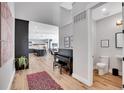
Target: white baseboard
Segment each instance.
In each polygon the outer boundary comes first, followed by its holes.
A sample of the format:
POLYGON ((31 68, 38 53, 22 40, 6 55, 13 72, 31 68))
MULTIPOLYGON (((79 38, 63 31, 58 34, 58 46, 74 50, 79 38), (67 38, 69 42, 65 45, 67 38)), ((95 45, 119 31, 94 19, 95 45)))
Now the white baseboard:
POLYGON ((91 83, 87 80, 83 78, 78 75, 73 73, 72 76, 73 77, 83 83, 89 86, 91 86, 91 83))
POLYGON ((14 79, 15 74, 15 70, 14 70, 10 79, 10 81, 8 85, 7 90, 10 90, 11 88, 12 83, 14 79))

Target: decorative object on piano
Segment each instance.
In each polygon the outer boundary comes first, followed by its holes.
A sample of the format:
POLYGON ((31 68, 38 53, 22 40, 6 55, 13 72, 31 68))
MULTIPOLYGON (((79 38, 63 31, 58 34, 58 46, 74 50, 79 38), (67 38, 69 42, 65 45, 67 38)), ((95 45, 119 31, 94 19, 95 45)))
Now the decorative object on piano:
POLYGON ((0 28, 1 29, 0 34, 0 51, 1 49, 0 54, 0 66, 4 65, 5 63, 9 62, 10 59, 14 58, 14 52, 13 54, 14 50, 13 51, 14 43, 14 31, 13 33, 14 29, 13 31, 14 23, 14 19, 11 12, 10 8, 7 2, 1 2, 0 5, 1 12, 0 10, 1 17, 0 28))
POLYGON ((109 40, 101 40, 101 48, 108 48, 109 46, 109 40))
POLYGON ((71 37, 67 36, 65 37, 64 38, 64 47, 66 48, 70 48, 70 38, 71 37))
POLYGON ((122 48, 123 46, 123 42, 124 44, 123 40, 123 36, 124 36, 122 32, 119 32, 115 33, 115 44, 116 48, 122 48))

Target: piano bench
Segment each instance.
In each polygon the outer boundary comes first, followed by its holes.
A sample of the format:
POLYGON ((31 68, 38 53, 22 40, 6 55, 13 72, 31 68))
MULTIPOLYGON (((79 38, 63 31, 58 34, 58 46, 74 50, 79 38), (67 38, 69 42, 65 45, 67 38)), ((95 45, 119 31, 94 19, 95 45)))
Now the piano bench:
POLYGON ((56 61, 58 62, 53 62, 53 70, 55 69, 55 65, 56 67, 57 65, 60 70, 60 74, 62 74, 62 68, 67 68, 67 63, 60 61, 56 61))

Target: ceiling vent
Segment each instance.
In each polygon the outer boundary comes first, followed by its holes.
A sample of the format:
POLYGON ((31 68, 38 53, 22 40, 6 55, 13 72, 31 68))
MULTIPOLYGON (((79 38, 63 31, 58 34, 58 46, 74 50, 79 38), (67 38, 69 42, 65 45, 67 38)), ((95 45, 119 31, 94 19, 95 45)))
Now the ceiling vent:
POLYGON ((82 20, 86 19, 86 11, 85 11, 83 12, 82 12, 76 15, 76 17, 75 15, 73 19, 74 23, 76 23, 82 20))

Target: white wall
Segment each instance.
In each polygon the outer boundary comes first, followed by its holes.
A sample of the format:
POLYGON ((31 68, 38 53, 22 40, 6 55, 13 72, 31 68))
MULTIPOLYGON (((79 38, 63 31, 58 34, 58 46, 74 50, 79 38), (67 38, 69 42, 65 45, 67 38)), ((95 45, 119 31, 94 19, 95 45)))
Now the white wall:
MULTIPOLYGON (((13 77, 15 73, 14 60, 14 55, 13 57, 13 58, 9 60, 10 61, 5 63, 7 64, 5 64, 1 67, 0 68, 0 90, 2 90, 9 89, 11 86, 11 82, 12 84, 13 77)), ((12 16, 15 17, 14 3, 8 3, 9 6, 12 13, 12 16)), ((12 32, 14 35, 14 28, 16 27, 13 27, 13 32, 12 32)), ((14 51, 12 53, 13 56, 14 54, 14 51)), ((13 46, 13 50, 16 48, 14 48, 13 46)), ((14 21, 13 24, 15 23, 14 21)))
POLYGON ((112 68, 116 68, 119 69, 120 75, 122 71, 122 65, 120 61, 119 63, 119 61, 116 57, 116 55, 122 55, 122 49, 120 48, 116 48, 115 45, 115 33, 123 31, 122 30, 122 28, 118 28, 116 25, 116 21, 119 19, 122 19, 122 13, 118 13, 118 14, 108 17, 105 18, 100 20, 96 21, 96 45, 95 49, 96 47, 95 51, 96 49, 95 54, 95 61, 94 61, 95 63, 99 62, 99 58, 97 57, 102 56, 109 56, 110 58, 110 72, 112 72, 112 68), (108 39, 109 41, 109 48, 101 48, 101 40, 105 40, 103 39, 108 39))
MULTIPOLYGON (((60 21, 59 34, 59 48, 65 48, 64 45, 64 37, 71 36, 73 36, 73 31, 72 24, 73 26, 72 21, 72 11, 70 10, 65 9, 61 7, 60 10, 60 21)), ((71 44, 70 48, 67 49, 70 49, 72 48, 72 46, 71 44)))
POLYGON ((88 26, 89 28, 88 22, 89 24, 88 18, 89 13, 88 11, 86 12, 87 16, 87 18, 84 20, 82 20, 74 24, 73 21, 74 16, 80 13, 85 10, 88 4, 89 3, 83 3, 85 2, 81 3, 81 2, 79 3, 75 3, 73 6, 73 7, 72 11, 64 10, 66 9, 61 8, 60 13, 60 29, 59 27, 60 31, 59 33, 60 39, 60 48, 65 48, 64 45, 64 37, 67 36, 73 35, 73 43, 72 41, 73 49, 73 74, 72 76, 82 82, 88 85, 91 85, 92 83, 92 78, 89 76, 92 76, 92 73, 89 71, 92 71, 90 65, 92 65, 91 63, 89 66, 90 61, 88 60, 90 60, 89 55, 89 49, 90 45, 89 43, 89 39, 90 35, 88 38, 89 31, 88 26))
POLYGON ((58 43, 59 45, 59 28, 57 26, 51 25, 46 24, 37 22, 29 21, 29 40, 35 39, 36 40, 53 39, 51 40, 53 40, 52 43, 58 43))
POLYGON ((87 67, 88 69, 88 63, 87 65, 88 61, 88 33, 87 29, 88 31, 87 26, 88 28, 87 20, 82 20, 84 21, 81 21, 78 23, 74 25, 74 35, 73 48, 74 52, 73 53, 74 58, 73 65, 73 73, 74 77, 75 75, 83 79, 87 79, 88 77, 88 72, 87 67))
MULTIPOLYGON (((64 45, 64 37, 71 36, 73 36, 73 32, 72 25, 74 24, 71 23, 69 24, 68 24, 64 26, 59 28, 60 29, 59 32, 60 30, 59 35, 59 48, 65 48, 64 45)), ((72 48, 71 46, 70 48, 72 48)))
POLYGON ((72 23, 72 11, 70 10, 68 10, 62 7, 60 7, 60 27, 64 26, 68 24, 72 23))
POLYGON ((74 39, 73 40, 73 77, 77 79, 83 83, 84 83, 90 86, 92 85, 92 81, 93 77, 92 72, 92 62, 91 58, 92 56, 91 45, 90 41, 91 42, 90 21, 90 10, 86 8, 88 4, 87 2, 85 3, 75 3, 73 6, 73 8, 72 13, 73 17, 84 11, 86 10, 84 9, 87 9, 86 12, 86 19, 81 20, 76 23, 73 24, 74 39))

